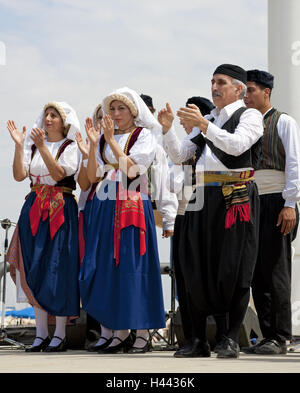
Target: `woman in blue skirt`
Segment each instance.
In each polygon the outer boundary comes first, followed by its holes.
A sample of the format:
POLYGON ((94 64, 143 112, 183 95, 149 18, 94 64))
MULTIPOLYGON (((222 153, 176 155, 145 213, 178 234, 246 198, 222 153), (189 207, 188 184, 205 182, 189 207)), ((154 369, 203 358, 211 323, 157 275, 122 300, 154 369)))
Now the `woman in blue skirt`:
POLYGON ((117 89, 103 100, 103 109, 106 114, 102 123, 103 133, 100 138, 100 132, 95 130, 91 119, 86 120, 86 129, 90 142, 90 147, 87 171, 91 184, 100 180, 95 196, 91 201, 89 227, 85 244, 85 253, 80 272, 80 291, 83 308, 101 324, 101 341, 97 345, 99 353, 115 353, 126 350, 130 353, 144 353, 150 349, 150 337, 148 329, 164 328, 165 318, 155 224, 151 203, 148 193, 147 172, 154 158, 157 141, 157 135, 161 129, 157 121, 137 93, 127 88, 117 89), (134 342, 129 330, 136 330, 136 337, 134 342))
POLYGON ((79 269, 78 246, 78 212, 77 203, 72 193, 76 186, 74 175, 78 168, 78 151, 74 133, 80 128, 78 119, 74 110, 66 102, 51 102, 45 105, 41 114, 29 135, 25 137, 26 129, 20 132, 13 121, 8 121, 8 129, 15 144, 15 152, 13 170, 15 180, 21 181, 28 177, 31 181, 31 191, 28 195, 22 208, 17 227, 17 241, 10 246, 12 250, 16 244, 21 248, 20 257, 15 266, 20 278, 21 287, 34 307, 36 322, 36 337, 31 347, 25 350, 32 352, 45 351, 49 352, 66 350, 66 327, 67 317, 78 317, 80 309, 78 278, 79 269), (56 327, 53 338, 49 339, 48 326, 48 314, 56 317, 56 327))

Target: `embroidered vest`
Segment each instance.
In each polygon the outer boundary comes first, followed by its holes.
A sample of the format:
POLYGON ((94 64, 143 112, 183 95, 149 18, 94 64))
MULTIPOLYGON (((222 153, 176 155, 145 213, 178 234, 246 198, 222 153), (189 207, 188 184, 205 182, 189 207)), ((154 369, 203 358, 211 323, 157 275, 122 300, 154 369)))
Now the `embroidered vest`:
MULTIPOLYGON (((55 184, 55 186, 64 187, 71 188, 69 189, 75 190, 76 188, 76 183, 73 175, 66 177, 55 184)), ((66 147, 72 143, 74 143, 75 142, 69 139, 66 139, 59 148, 55 158, 56 162, 57 161, 66 148, 66 147)), ((32 160, 36 150, 36 146, 33 144, 31 147, 31 162, 32 160)), ((34 186, 33 185, 32 179, 30 177, 31 181, 30 187, 34 186)))
MULTIPOLYGON (((201 133, 190 140, 198 146, 196 153, 196 163, 202 154, 205 146, 207 144, 217 158, 229 169, 247 168, 252 166, 251 161, 251 149, 249 149, 245 152, 238 156, 234 156, 226 153, 220 149, 215 146, 211 141, 206 138, 201 133)), ((228 120, 221 128, 232 134, 234 133, 236 128, 239 123, 241 115, 248 108, 242 107, 237 109, 228 120)), ((215 119, 211 119, 212 123, 215 119)))
POLYGON ((279 118, 282 113, 274 108, 272 108, 266 115, 264 118, 264 134, 259 140, 253 147, 253 152, 252 156, 253 162, 253 166, 255 170, 264 169, 271 169, 275 170, 284 171, 285 169, 285 152, 284 147, 280 138, 278 134, 277 125, 279 118))

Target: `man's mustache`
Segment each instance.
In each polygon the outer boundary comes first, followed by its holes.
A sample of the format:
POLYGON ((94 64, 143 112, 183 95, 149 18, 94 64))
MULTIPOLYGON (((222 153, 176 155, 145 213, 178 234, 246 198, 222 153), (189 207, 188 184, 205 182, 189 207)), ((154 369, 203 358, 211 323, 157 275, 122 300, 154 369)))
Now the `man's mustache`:
POLYGON ((212 97, 221 97, 222 95, 223 94, 217 91, 213 91, 212 93, 212 97))

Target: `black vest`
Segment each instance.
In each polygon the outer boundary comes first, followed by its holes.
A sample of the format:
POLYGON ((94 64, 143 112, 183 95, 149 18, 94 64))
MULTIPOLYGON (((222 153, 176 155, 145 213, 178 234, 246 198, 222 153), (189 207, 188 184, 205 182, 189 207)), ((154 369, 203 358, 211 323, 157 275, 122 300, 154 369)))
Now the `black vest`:
POLYGON ((285 162, 286 158, 285 154, 285 150, 281 140, 278 134, 277 125, 279 119, 282 112, 280 112, 273 107, 264 117, 264 134, 253 147, 252 157, 253 165, 254 170, 271 169, 281 171, 285 171, 285 162))
MULTIPOLYGON (((228 169, 232 169, 245 168, 252 167, 251 160, 251 148, 238 156, 234 156, 226 153, 220 149, 214 146, 214 144, 200 133, 200 134, 190 140, 197 145, 196 158, 196 163, 202 154, 205 146, 207 144, 214 154, 228 169)), ((221 128, 232 134, 234 133, 236 128, 239 123, 241 115, 248 108, 242 107, 237 109, 228 120, 221 128)), ((211 119, 212 122, 215 119, 211 119)))

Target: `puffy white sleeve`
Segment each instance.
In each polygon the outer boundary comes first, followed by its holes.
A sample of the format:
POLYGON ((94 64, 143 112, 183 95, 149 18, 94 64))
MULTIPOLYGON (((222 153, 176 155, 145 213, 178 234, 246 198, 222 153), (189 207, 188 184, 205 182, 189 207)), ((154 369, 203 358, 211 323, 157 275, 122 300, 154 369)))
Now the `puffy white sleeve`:
POLYGON ((168 187, 169 175, 169 171, 168 160, 166 155, 162 147, 158 143, 155 158, 151 170, 151 183, 153 187, 154 194, 153 196, 156 202, 157 209, 161 213, 162 217, 163 229, 166 230, 174 230, 174 225, 178 207, 178 201, 176 195, 170 191, 168 187))
POLYGON ((140 173, 144 172, 152 163, 154 159, 156 151, 157 143, 157 139, 149 129, 143 128, 137 140, 132 147, 130 151, 129 157, 140 167, 140 173))
POLYGON ((184 183, 184 171, 181 164, 174 164, 169 168, 168 179, 168 183, 167 181, 168 187, 170 192, 177 194, 182 190, 184 183))
POLYGON ((211 141, 218 148, 228 154, 235 156, 239 156, 250 148, 263 134, 263 121, 262 114, 257 110, 252 108, 247 110, 240 116, 240 121, 234 133, 230 133, 210 122, 209 123, 205 137, 211 141))
POLYGON ((66 176, 70 176, 75 174, 77 172, 79 165, 80 160, 79 159, 80 157, 78 153, 78 147, 76 142, 73 142, 67 146, 61 155, 58 160, 58 164, 65 170, 66 174, 66 176))
POLYGON ((191 158, 194 154, 198 146, 192 142, 191 139, 200 133, 199 129, 195 127, 190 134, 185 137, 182 142, 178 138, 176 134, 174 126, 172 126, 170 130, 165 134, 163 136, 163 146, 165 150, 171 159, 174 164, 179 164, 191 158))
POLYGON ((78 148, 77 150, 77 155, 78 165, 77 170, 75 174, 74 178, 77 183, 78 179, 78 178, 81 166, 83 161, 82 158, 82 154, 78 148))
POLYGON ((105 170, 105 164, 102 159, 100 152, 100 142, 101 138, 100 138, 97 146, 96 161, 97 159, 98 167, 96 173, 96 177, 102 178, 104 176, 105 170))
POLYGON ((297 123, 292 117, 285 114, 282 114, 279 118, 277 126, 278 134, 282 141, 285 151, 286 156, 285 169, 285 173, 286 183, 282 195, 285 200, 285 207, 295 207, 295 203, 300 200, 300 131, 297 123))

